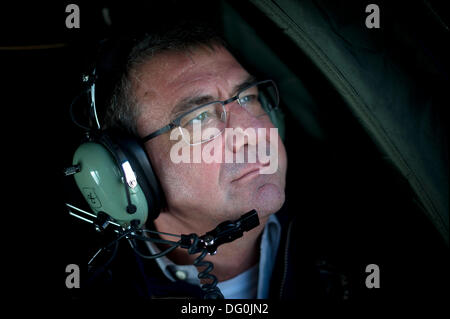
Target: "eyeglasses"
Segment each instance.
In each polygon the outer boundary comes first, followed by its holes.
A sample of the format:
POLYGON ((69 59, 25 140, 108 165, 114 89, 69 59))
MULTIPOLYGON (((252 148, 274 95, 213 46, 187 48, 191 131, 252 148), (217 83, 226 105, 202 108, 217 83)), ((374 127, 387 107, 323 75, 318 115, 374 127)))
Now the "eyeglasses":
POLYGON ((278 89, 274 81, 270 80, 264 80, 252 84, 241 90, 233 97, 224 101, 216 101, 197 106, 179 116, 167 125, 141 139, 143 143, 172 129, 177 127, 180 129, 183 139, 190 145, 194 145, 201 144, 216 138, 224 131, 227 121, 227 112, 224 106, 235 101, 250 114, 255 117, 259 117, 268 114, 278 107, 279 101, 278 89), (196 125, 201 125, 202 134, 195 134, 194 129, 196 125))

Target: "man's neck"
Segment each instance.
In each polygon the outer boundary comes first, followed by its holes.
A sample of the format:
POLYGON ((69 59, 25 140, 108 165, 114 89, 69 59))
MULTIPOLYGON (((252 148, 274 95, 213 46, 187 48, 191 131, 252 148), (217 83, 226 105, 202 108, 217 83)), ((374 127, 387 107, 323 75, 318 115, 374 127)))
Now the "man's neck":
MULTIPOLYGON (((214 264, 214 268, 211 273, 217 277, 219 281, 224 281, 232 278, 249 269, 257 263, 259 259, 259 245, 261 234, 267 220, 260 220, 260 225, 254 229, 244 233, 243 237, 231 242, 218 247, 217 254, 212 256, 207 255, 204 260, 210 261, 214 264)), ((155 226, 158 231, 179 234, 187 234, 194 233, 201 235, 213 229, 204 229, 199 225, 190 225, 176 218, 169 214, 161 214, 159 218, 155 221, 155 226)), ((186 249, 178 248, 166 256, 177 264, 193 264, 199 254, 190 255, 186 249)), ((162 235, 163 239, 173 240, 173 238, 166 237, 162 235)), ((201 267, 198 271, 202 271, 205 267, 201 267)))

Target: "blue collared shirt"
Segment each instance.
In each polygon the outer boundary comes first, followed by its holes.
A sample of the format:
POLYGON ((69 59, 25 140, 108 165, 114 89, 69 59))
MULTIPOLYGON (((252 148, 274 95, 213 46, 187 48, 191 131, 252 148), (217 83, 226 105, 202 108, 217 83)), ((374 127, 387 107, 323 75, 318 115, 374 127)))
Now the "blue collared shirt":
MULTIPOLYGON (((281 226, 276 216, 273 213, 268 220, 262 234, 260 246, 260 257, 259 264, 228 280, 218 283, 218 286, 226 299, 267 299, 269 294, 270 281, 281 236, 281 226)), ((200 285, 197 268, 192 265, 178 265, 174 263, 165 256, 155 260, 167 278, 173 281, 182 280, 195 285, 200 285)), ((146 242, 151 253, 154 254, 159 252, 158 248, 151 242, 146 242)))

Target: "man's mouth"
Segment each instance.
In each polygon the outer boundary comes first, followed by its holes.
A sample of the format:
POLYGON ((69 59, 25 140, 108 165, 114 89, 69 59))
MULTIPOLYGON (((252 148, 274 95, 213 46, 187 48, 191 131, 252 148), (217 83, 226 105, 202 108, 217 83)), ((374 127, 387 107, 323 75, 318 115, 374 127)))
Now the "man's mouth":
POLYGON ((243 172, 239 174, 239 176, 231 181, 231 183, 254 177, 255 175, 259 175, 260 174, 260 170, 261 168, 269 165, 269 163, 267 163, 267 164, 255 166, 250 167, 244 170, 243 171, 243 172))

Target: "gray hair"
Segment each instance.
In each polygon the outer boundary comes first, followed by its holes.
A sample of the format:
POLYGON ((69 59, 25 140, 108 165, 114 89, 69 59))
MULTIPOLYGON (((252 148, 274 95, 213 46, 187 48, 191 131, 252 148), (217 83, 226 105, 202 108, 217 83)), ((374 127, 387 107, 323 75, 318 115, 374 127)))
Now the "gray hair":
POLYGON ((126 60, 126 65, 111 94, 105 110, 104 128, 119 128, 135 136, 138 136, 136 123, 140 109, 138 100, 133 91, 133 76, 143 64, 149 61, 152 57, 161 52, 176 51, 182 52, 191 50, 201 46, 206 46, 214 51, 214 46, 220 46, 227 47, 225 41, 209 26, 203 24, 181 23, 168 29, 161 30, 151 34, 145 34, 140 40, 136 41, 129 54, 126 60))

